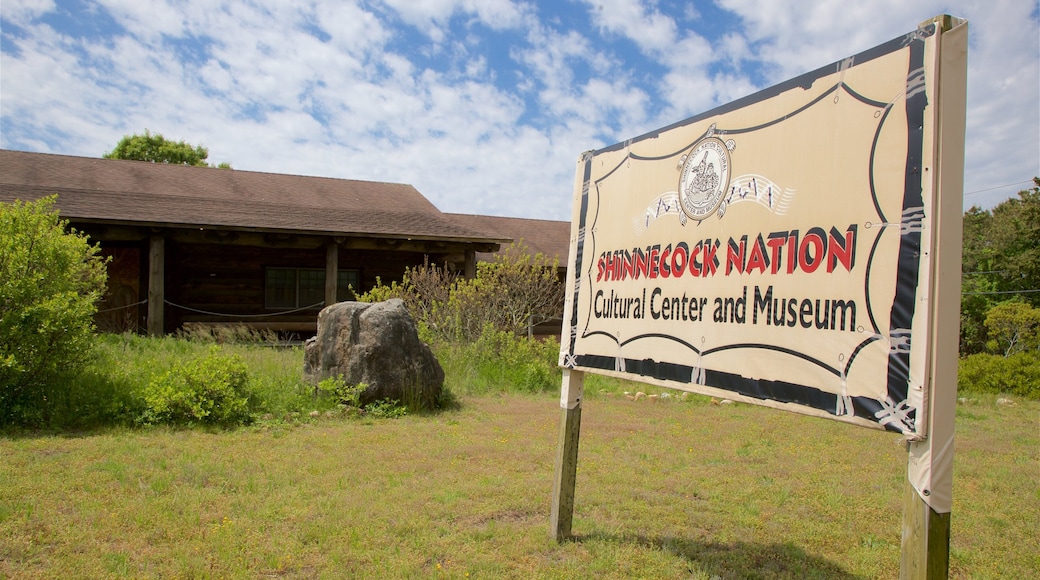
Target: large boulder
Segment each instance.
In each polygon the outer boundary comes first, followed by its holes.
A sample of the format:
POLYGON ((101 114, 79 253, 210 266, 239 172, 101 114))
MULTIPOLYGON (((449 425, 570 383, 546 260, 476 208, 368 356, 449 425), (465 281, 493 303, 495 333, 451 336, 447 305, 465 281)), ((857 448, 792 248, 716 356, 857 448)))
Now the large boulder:
POLYGON ((327 378, 339 376, 349 385, 367 384, 369 388, 359 397, 362 405, 385 399, 393 399, 412 408, 432 408, 436 406, 443 388, 444 372, 429 347, 419 340, 415 323, 401 299, 393 299, 379 303, 341 302, 325 308, 318 315, 317 335, 305 343, 304 379, 315 385, 327 378))

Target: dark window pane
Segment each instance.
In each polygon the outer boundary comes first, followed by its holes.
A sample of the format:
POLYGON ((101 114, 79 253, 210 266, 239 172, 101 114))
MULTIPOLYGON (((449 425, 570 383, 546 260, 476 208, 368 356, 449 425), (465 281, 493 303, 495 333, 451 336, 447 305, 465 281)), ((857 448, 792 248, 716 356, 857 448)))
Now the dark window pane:
POLYGON ((360 279, 358 270, 339 270, 337 281, 337 302, 354 300, 356 292, 360 292, 360 279))
POLYGON ((275 268, 270 268, 266 270, 265 295, 265 307, 270 308, 296 308, 296 273, 295 269, 275 268))
POLYGON ((320 269, 301 269, 299 272, 299 307, 307 307, 324 302, 325 284, 325 271, 320 269))

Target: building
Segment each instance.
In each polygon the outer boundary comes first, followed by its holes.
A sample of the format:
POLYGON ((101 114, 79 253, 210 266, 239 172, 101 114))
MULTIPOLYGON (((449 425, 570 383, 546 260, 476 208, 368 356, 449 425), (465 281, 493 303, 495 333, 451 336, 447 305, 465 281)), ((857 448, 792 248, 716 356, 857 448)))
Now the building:
MULTIPOLYGON (((109 258, 109 288, 104 303, 99 306, 98 328, 111 331, 144 330, 154 335, 171 332, 187 324, 206 325, 245 323, 257 328, 302 335, 315 332, 317 311, 325 304, 352 298, 354 292, 368 290, 378 281, 399 280, 407 267, 424 264, 424 259, 472 276, 478 256, 488 256, 514 240, 512 234, 526 222, 538 222, 537 232, 554 228, 538 220, 492 219, 515 223, 512 228, 481 226, 483 217, 442 213, 411 185, 301 176, 0 150, 0 203, 57 195, 56 207, 73 228, 88 234, 109 258)), ((568 222, 548 222, 567 237, 568 222)), ((542 246, 531 237, 525 241, 533 248, 542 246)), ((566 244, 562 246, 561 263, 566 261, 566 244)))

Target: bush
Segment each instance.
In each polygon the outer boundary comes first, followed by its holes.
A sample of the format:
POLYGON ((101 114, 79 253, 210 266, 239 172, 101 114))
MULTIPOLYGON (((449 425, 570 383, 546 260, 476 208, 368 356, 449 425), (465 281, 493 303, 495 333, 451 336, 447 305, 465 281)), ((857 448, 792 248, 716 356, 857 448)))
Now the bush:
POLYGON ((364 383, 360 383, 356 385, 350 385, 346 383, 341 376, 327 378, 320 381, 317 388, 320 393, 332 398, 335 403, 353 407, 359 407, 360 396, 367 390, 368 385, 364 383))
POLYGON ((493 262, 478 262, 476 277, 472 279, 459 279, 452 287, 447 302, 445 317, 451 322, 445 326, 447 337, 464 340, 476 340, 488 325, 497 330, 523 335, 529 324, 537 324, 560 316, 563 310, 564 296, 563 285, 557 275, 558 263, 542 254, 530 254, 524 244, 512 244, 494 256, 493 262))
POLYGON ((93 316, 106 284, 105 262, 83 234, 66 230, 67 225, 53 208, 55 196, 29 202, 0 203, 0 424, 41 424, 51 421, 51 401, 61 397, 60 378, 78 374, 88 360, 92 347, 93 316))
POLYGON ((251 418, 250 410, 251 398, 248 388, 248 373, 245 365, 238 356, 220 354, 219 347, 214 347, 207 356, 177 366, 151 381, 145 393, 146 410, 142 417, 142 423, 199 424, 219 425, 227 427, 248 423, 251 418))
POLYGON ((1014 354, 1008 357, 985 353, 970 355, 959 360, 959 368, 958 389, 963 392, 1017 395, 1023 397, 1040 400, 1040 353, 1034 350, 1014 354))
POLYGON ((508 246, 491 261, 478 263, 476 277, 467 280, 444 268, 426 263, 421 267, 408 268, 401 282, 385 286, 378 279, 375 287, 357 298, 363 302, 373 302, 396 298, 402 298, 416 321, 424 340, 475 341, 487 327, 522 335, 529 326, 559 317, 562 313, 564 301, 563 283, 557 278, 558 262, 540 253, 532 255, 521 242, 508 246))

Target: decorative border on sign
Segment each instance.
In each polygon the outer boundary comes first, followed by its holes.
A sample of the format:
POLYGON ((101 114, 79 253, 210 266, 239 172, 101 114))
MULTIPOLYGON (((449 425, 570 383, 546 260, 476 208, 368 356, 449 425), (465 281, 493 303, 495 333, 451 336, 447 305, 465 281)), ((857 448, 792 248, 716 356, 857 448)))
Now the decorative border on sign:
MULTIPOLYGON (((920 174, 923 151, 923 119, 928 104, 924 88, 924 40, 935 33, 934 23, 828 67, 824 67, 739 100, 640 137, 585 154, 578 231, 575 252, 569 335, 561 352, 561 364, 569 368, 581 367, 634 374, 671 382, 709 385, 751 398, 803 405, 835 415, 852 415, 876 423, 891 431, 914 434, 916 410, 908 405, 911 328, 916 303, 924 214, 924 205, 920 174), (630 160, 655 161, 678 156, 710 136, 743 134, 786 121, 830 96, 836 103, 843 94, 878 109, 878 123, 870 156, 869 185, 878 220, 873 242, 867 261, 865 286, 866 306, 872 332, 862 329, 867 336, 847 357, 840 357, 836 364, 818 360, 803 353, 773 345, 746 343, 706 348, 669 335, 650 333, 624 338, 604 332, 577 328, 580 285, 592 283, 591 270, 585 273, 584 254, 595 255, 597 215, 588 216, 589 195, 599 195, 599 185, 630 160), (661 133, 721 115, 773 97, 796 87, 810 87, 815 80, 834 73, 835 65, 842 76, 834 86, 792 112, 754 127, 719 129, 714 126, 682 148, 668 154, 650 157, 629 153, 597 181, 591 182, 592 160, 596 155, 629 147, 633 143, 657 137, 661 133), (733 349, 766 349, 805 360, 831 373, 842 387, 841 395, 785 381, 758 379, 702 368, 699 361, 708 354, 733 349), (895 223, 881 210, 874 184, 874 163, 878 139, 896 101, 905 100, 908 131, 902 214, 895 223), (909 66, 906 92, 888 103, 868 99, 843 82, 845 70, 891 53, 909 48, 909 66), (891 336, 882 336, 870 302, 870 271, 880 240, 891 232, 900 234, 896 288, 890 320, 891 336), (849 397, 843 388, 859 353, 868 345, 881 339, 890 345, 886 398, 849 397), (623 345, 645 338, 660 338, 678 342, 697 355, 697 366, 656 361, 627 359, 622 354, 623 345), (618 346, 617 353, 574 355, 579 334, 583 337, 601 335, 610 337, 618 346)), ((681 205, 666 192, 657 201, 655 214, 648 208, 645 220, 655 219, 664 213, 681 213, 681 205)))

